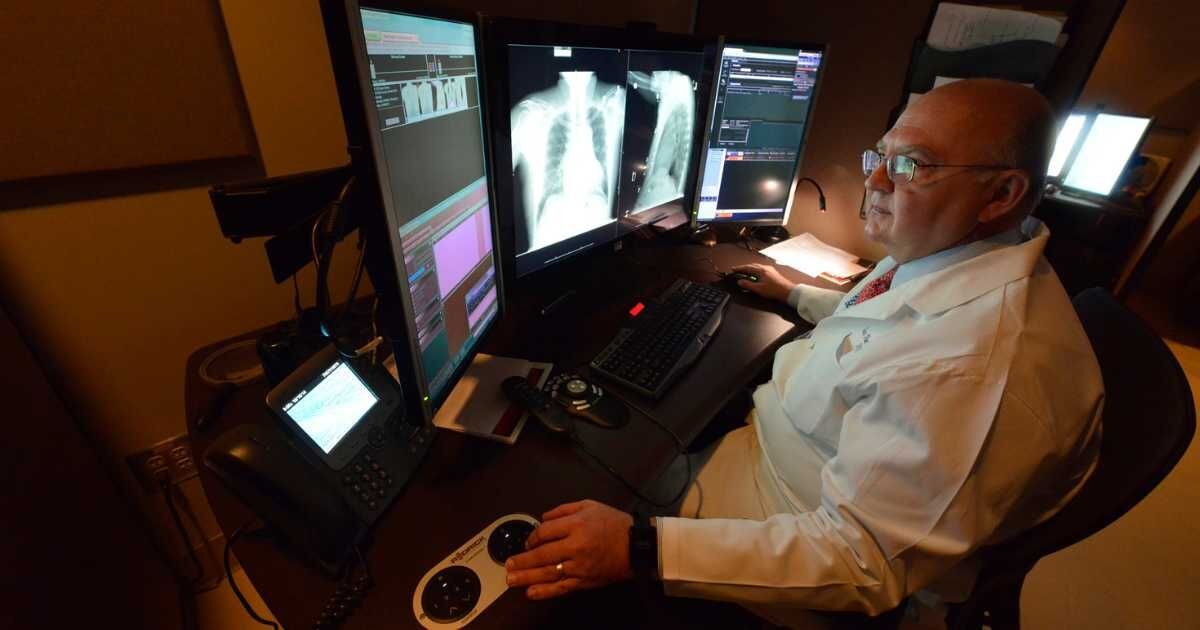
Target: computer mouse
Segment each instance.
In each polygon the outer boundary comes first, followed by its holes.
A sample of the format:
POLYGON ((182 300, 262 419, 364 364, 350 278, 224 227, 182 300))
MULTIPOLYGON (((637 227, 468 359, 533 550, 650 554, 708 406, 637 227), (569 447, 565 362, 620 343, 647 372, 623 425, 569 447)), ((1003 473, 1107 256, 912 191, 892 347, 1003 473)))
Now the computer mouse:
POLYGON ((728 280, 736 284, 738 280, 746 280, 753 283, 756 283, 760 281, 760 277, 756 274, 747 272, 733 271, 727 273, 725 277, 728 280))

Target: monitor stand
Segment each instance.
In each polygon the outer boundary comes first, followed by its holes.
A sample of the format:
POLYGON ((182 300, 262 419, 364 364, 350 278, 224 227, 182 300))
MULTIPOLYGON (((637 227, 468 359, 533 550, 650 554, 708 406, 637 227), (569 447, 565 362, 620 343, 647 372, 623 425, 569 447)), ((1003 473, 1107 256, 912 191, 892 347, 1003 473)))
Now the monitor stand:
POLYGON ((754 237, 765 242, 772 243, 776 243, 790 238, 790 234, 784 226, 765 226, 764 227, 754 228, 753 231, 754 237))
POLYGON ((690 242, 713 247, 719 242, 744 242, 752 238, 768 243, 773 243, 788 239, 790 235, 783 226, 770 226, 754 227, 743 225, 723 225, 707 224, 690 231, 687 238, 690 242))

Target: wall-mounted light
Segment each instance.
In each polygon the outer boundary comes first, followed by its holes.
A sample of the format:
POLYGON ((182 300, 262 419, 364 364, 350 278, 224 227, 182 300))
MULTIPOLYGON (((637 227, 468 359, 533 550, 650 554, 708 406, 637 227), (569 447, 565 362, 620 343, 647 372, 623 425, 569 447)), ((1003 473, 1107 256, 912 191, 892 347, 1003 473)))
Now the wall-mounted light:
POLYGON ((819 211, 823 213, 827 212, 826 201, 822 188, 813 178, 805 177, 799 179, 797 183, 806 181, 812 184, 817 189, 818 197, 819 211))

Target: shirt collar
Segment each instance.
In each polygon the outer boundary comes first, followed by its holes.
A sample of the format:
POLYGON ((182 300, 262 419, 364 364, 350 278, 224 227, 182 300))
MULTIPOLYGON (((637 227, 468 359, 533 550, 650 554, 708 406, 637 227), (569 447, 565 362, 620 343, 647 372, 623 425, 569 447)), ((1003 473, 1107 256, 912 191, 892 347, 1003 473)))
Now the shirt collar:
POLYGON ((897 287, 907 282, 935 272, 1006 246, 1021 244, 1025 239, 1019 226, 1005 232, 948 249, 900 265, 892 281, 892 288, 897 287))
MULTIPOLYGON (((905 304, 926 316, 939 313, 966 302, 995 288, 1031 274, 1044 249, 1049 237, 1049 230, 1037 219, 1029 217, 1015 230, 946 250, 900 266, 891 289, 878 297, 849 308, 842 306, 836 314, 856 317, 887 318, 905 304), (901 273, 914 263, 920 263, 902 282, 901 273)), ((873 275, 881 275, 896 264, 890 257, 881 261, 873 275)))

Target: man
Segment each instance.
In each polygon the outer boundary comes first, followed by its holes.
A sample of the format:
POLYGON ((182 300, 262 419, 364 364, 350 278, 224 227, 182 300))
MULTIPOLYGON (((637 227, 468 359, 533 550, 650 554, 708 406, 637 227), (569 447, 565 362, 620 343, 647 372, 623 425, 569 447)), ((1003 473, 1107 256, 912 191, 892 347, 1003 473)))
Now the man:
MULTIPOLYGON (((888 256, 848 295, 802 285, 793 287, 772 267, 744 266, 762 279, 741 285, 770 298, 786 300, 817 325, 809 336, 784 345, 775 356, 772 380, 756 389, 749 425, 725 435, 700 472, 679 513, 689 518, 657 518, 652 523, 658 556, 647 571, 663 581, 668 594, 733 600, 779 623, 801 624, 809 609, 884 612, 920 589, 956 599, 965 595, 977 571, 971 553, 1030 527, 1058 511, 1086 480, 1096 462, 1103 391, 1098 365, 1066 293, 1041 254, 1049 237, 1046 228, 1028 216, 1039 200, 1054 130, 1051 108, 1039 94, 1014 83, 971 79, 935 89, 913 104, 864 159, 867 194, 866 236, 887 248, 888 256)), ((623 512, 586 500, 552 509, 529 539, 528 551, 509 560, 509 582, 537 600, 632 577, 630 537, 640 542, 648 529, 623 512)))

